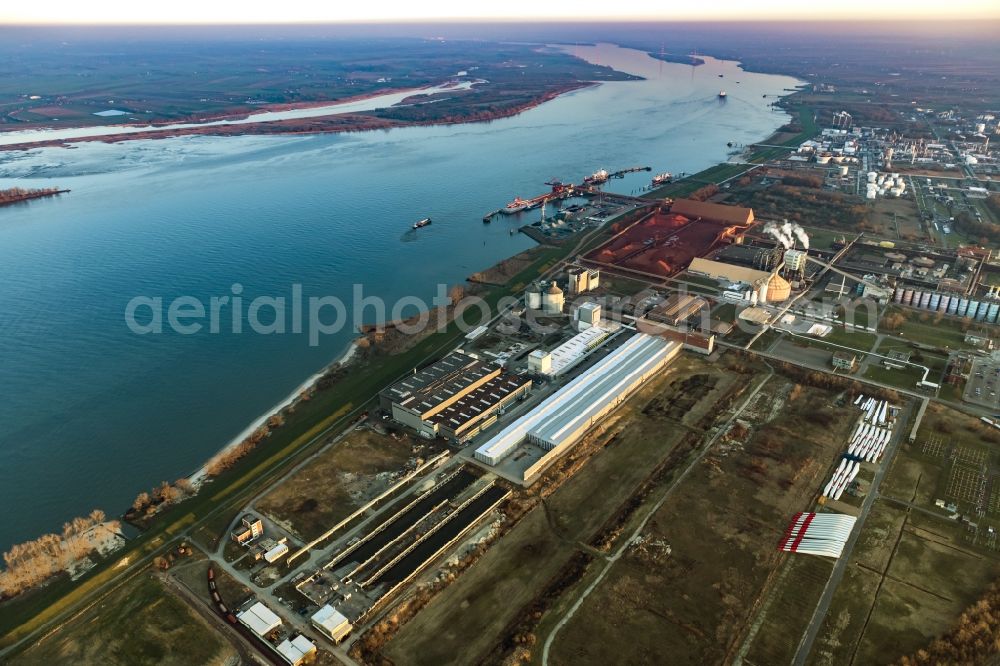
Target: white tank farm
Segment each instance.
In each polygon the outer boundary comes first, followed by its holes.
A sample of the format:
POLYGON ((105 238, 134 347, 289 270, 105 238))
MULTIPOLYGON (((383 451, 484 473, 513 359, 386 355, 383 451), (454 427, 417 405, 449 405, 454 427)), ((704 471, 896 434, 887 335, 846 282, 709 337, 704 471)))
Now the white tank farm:
POLYGON ((939 306, 941 295, 935 292, 931 296, 928 307, 932 310, 937 311, 939 306))
POLYGON ((946 312, 952 299, 949 295, 942 295, 940 301, 939 308, 938 306, 938 311, 942 312, 946 312))
POLYGON ((955 314, 958 316, 965 316, 969 303, 968 299, 960 298, 955 314))
POLYGON ((952 296, 948 308, 947 313, 951 315, 956 315, 958 308, 960 304, 960 298, 956 296, 952 296))
POLYGON ((996 303, 990 303, 988 308, 986 320, 990 324, 997 323, 998 315, 1000 315, 1000 304, 996 303))
POLYGON ((920 298, 919 307, 924 309, 928 308, 930 302, 931 296, 931 292, 922 292, 920 298))

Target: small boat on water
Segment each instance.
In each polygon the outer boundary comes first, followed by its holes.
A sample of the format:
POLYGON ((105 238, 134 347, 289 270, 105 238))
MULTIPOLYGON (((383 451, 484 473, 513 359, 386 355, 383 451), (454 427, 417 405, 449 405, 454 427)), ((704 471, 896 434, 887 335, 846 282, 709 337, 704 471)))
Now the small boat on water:
POLYGON ((718 92, 718 97, 721 98, 726 98, 727 96, 727 94, 725 90, 720 90, 719 94, 718 92))
POLYGON ((412 225, 412 229, 418 229, 431 224, 432 222, 431 218, 423 218, 412 225))
POLYGON ((505 206, 504 212, 508 214, 514 214, 526 210, 532 206, 530 202, 519 197, 514 197, 516 198, 505 206))
POLYGON ((663 185, 672 182, 672 174, 669 172, 664 172, 659 174, 658 174, 652 178, 652 185, 655 186, 663 185))

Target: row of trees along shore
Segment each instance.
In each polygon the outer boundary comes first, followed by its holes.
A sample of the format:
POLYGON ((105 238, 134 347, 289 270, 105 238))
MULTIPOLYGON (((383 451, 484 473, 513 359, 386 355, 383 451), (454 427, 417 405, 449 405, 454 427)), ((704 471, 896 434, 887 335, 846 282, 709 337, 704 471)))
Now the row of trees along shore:
POLYGON ((91 529, 106 523, 106 528, 117 533, 120 529, 120 523, 116 521, 107 522, 104 511, 95 510, 85 517, 78 517, 65 524, 61 534, 46 534, 33 540, 12 546, 3 556, 6 569, 0 571, 0 598, 13 597, 64 570, 93 552, 98 540, 91 538, 91 529))
POLYGON ((16 187, 7 189, 0 190, 0 205, 12 203, 29 199, 54 195, 65 191, 58 188, 30 189, 16 187))

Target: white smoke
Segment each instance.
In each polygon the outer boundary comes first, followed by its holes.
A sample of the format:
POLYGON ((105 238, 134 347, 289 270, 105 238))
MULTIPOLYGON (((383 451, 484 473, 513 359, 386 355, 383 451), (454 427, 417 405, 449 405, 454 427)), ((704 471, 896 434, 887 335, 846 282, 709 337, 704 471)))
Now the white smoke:
POLYGON ((809 238, 804 229, 796 223, 789 223, 786 219, 781 225, 769 221, 763 228, 764 232, 773 236, 785 249, 789 249, 793 247, 797 240, 805 250, 809 250, 809 238))

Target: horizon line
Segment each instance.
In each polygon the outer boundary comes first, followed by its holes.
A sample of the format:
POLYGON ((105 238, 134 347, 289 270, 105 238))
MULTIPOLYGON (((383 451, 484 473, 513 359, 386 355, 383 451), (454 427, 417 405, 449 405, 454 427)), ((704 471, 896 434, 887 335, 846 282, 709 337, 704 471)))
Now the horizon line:
POLYGON ((858 24, 862 25, 881 24, 909 25, 934 23, 963 24, 987 21, 1000 23, 1000 9, 994 12, 955 18, 948 16, 928 16, 901 18, 889 14, 867 17, 863 19, 833 17, 799 16, 762 18, 758 16, 718 19, 711 18, 659 17, 652 16, 620 18, 595 16, 567 18, 559 16, 537 17, 455 17, 378 19, 343 19, 240 21, 79 21, 52 22, 42 21, 22 21, 0 18, 0 27, 205 27, 280 26, 397 25, 469 24, 507 24, 530 23, 563 24, 628 24, 647 25, 651 22, 661 24, 714 24, 718 25, 783 23, 834 24, 858 24))

